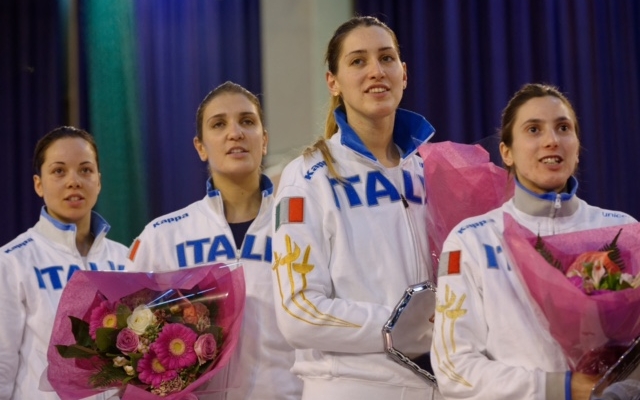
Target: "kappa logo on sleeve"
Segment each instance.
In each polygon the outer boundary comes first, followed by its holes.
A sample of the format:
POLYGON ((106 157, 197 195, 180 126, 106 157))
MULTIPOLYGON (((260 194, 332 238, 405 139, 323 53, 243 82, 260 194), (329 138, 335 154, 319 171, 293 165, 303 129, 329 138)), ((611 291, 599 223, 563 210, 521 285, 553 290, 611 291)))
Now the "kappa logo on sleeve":
POLYGON ((304 223, 304 197, 288 197, 282 199, 278 204, 276 208, 276 232, 281 225, 295 223, 304 223))
POLYGON ((141 242, 140 239, 136 239, 130 249, 129 255, 128 258, 132 261, 134 261, 136 254, 139 248, 141 242))
POLYGON ((455 274, 460 274, 460 262, 461 250, 446 252, 442 253, 439 261, 438 272, 438 276, 450 275, 455 274))

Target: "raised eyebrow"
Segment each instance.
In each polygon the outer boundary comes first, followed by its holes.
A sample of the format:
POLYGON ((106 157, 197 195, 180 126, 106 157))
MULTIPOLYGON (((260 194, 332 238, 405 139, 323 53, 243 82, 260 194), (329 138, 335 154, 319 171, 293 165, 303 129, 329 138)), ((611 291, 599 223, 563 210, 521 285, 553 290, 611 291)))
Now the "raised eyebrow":
POLYGON ((50 168, 60 166, 65 166, 66 164, 65 162, 61 161, 53 161, 46 167, 50 168))
MULTIPOLYGON (((49 167, 60 166, 66 166, 66 163, 63 161, 54 161, 49 164, 49 167)), ((91 165, 95 165, 95 163, 93 161, 89 160, 85 160, 80 163, 81 166, 91 165)))
MULTIPOLYGON (((226 113, 219 113, 221 114, 216 114, 208 118, 207 121, 208 122, 213 119, 224 118, 228 117, 226 113)), ((249 111, 239 112, 240 117, 252 116, 257 117, 257 115, 255 112, 249 111)))
POLYGON ((573 122, 570 117, 562 116, 556 119, 556 123, 563 122, 573 122))
POLYGON ((541 119, 536 118, 533 118, 526 120, 520 125, 523 127, 530 124, 539 124, 543 122, 543 120, 541 119))
POLYGON ((213 115, 206 120, 207 123, 213 119, 222 118, 226 117, 226 113, 221 113, 213 115))
MULTIPOLYGON (((521 126, 523 127, 530 124, 539 124, 545 122, 541 119, 536 118, 532 118, 523 122, 521 126)), ((572 122, 571 118, 564 116, 563 116, 556 118, 553 123, 568 122, 572 122)))
MULTIPOLYGON (((355 50, 350 52, 345 55, 347 57, 353 55, 366 54, 367 52, 367 50, 363 49, 358 49, 360 50, 355 50)), ((385 46, 387 47, 382 47, 378 49, 378 52, 383 52, 393 50, 395 50, 395 48, 391 46, 385 46)))
POLYGON ((240 117, 246 117, 248 116, 253 117, 257 117, 257 114, 254 112, 250 111, 240 112, 240 117))

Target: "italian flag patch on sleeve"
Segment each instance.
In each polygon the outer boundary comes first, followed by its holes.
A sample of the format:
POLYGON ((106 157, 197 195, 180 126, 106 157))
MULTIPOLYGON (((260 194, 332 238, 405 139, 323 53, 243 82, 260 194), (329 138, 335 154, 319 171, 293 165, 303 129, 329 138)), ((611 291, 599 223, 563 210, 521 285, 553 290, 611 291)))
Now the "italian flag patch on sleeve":
POLYGON ((281 225, 295 223, 304 223, 304 198, 300 197, 289 197, 287 198, 283 198, 278 204, 276 208, 276 230, 278 230, 281 225))
POLYGON ((441 276, 455 274, 460 274, 460 260, 461 250, 446 252, 442 253, 439 261, 438 270, 438 276, 441 276))
POLYGON ((132 246, 131 246, 128 258, 132 261, 134 261, 135 257, 141 242, 140 239, 136 239, 132 246))

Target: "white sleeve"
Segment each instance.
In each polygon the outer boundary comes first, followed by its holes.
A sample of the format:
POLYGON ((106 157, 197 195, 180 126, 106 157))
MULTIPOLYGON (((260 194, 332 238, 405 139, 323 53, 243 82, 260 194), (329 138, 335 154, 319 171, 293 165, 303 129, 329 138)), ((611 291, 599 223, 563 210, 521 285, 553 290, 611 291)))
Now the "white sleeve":
POLYGON ((157 271, 158 267, 154 264, 156 263, 154 251, 154 245, 147 226, 133 242, 129 249, 129 255, 128 257, 131 261, 131 272, 150 272, 157 271))
POLYGON ((275 203, 273 222, 274 226, 273 241, 274 261, 272 274, 278 326, 287 340, 294 348, 351 353, 367 353, 384 351, 381 329, 393 310, 383 305, 334 297, 330 261, 340 259, 333 251, 331 232, 326 229, 325 213, 319 202, 303 189, 286 181, 287 177, 283 176, 275 203), (298 214, 295 208, 303 206, 302 214, 298 214), (303 214, 303 222, 296 220, 303 214))
POLYGON ((442 255, 440 259, 437 298, 431 354, 431 360, 441 393, 446 399, 539 400, 547 399, 547 373, 541 370, 528 370, 522 367, 508 365, 488 358, 486 349, 487 335, 491 327, 487 325, 482 295, 483 285, 480 277, 473 273, 485 267, 486 258, 464 245, 454 231, 444 243, 442 255))
POLYGON ((5 399, 11 398, 14 389, 15 379, 19 368, 26 368, 19 364, 19 354, 22 344, 22 339, 26 321, 26 309, 24 288, 19 268, 33 268, 27 265, 23 266, 17 265, 2 254, 0 260, 0 273, 3 277, 0 281, 0 321, 4 321, 0 326, 0 380, 0 398, 5 399))

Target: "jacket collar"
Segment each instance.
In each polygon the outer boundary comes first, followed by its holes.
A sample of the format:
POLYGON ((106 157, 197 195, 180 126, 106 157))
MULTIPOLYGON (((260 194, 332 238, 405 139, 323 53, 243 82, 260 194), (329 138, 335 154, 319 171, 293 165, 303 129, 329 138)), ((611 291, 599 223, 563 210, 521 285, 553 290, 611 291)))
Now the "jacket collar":
MULTIPOLYGON (((260 178, 260 187, 262 194, 263 198, 273 194, 274 187, 272 182, 266 175, 262 174, 260 178)), ((221 197, 221 193, 214 185, 213 180, 210 176, 206 182, 206 191, 209 198, 217 197, 221 197)))
MULTIPOLYGON (((415 154, 419 146, 428 141, 434 135, 435 130, 429 122, 421 115, 404 109, 397 109, 396 111, 393 135, 393 142, 400 148, 403 159, 415 154)), ((377 161, 373 154, 368 150, 354 130, 348 124, 346 113, 342 108, 338 107, 334 112, 335 119, 341 133, 340 138, 341 144, 362 155, 372 160, 377 161)))
POLYGON ((527 189, 516 179, 515 182, 515 188, 513 200, 516 208, 525 213, 533 216, 548 217, 564 217, 573 215, 577 211, 579 204, 579 200, 576 194, 578 186, 578 182, 576 178, 572 176, 567 182, 567 186, 568 192, 559 193, 551 192, 540 194, 535 193, 527 189))
MULTIPOLYGON (((60 244, 77 253, 76 240, 77 228, 76 224, 70 223, 64 223, 52 217, 47 211, 45 205, 41 209, 40 218, 34 227, 37 231, 48 239, 60 244)), ((91 211, 91 216, 90 231, 93 235, 95 239, 92 248, 104 238, 111 227, 102 216, 95 211, 91 211)))

